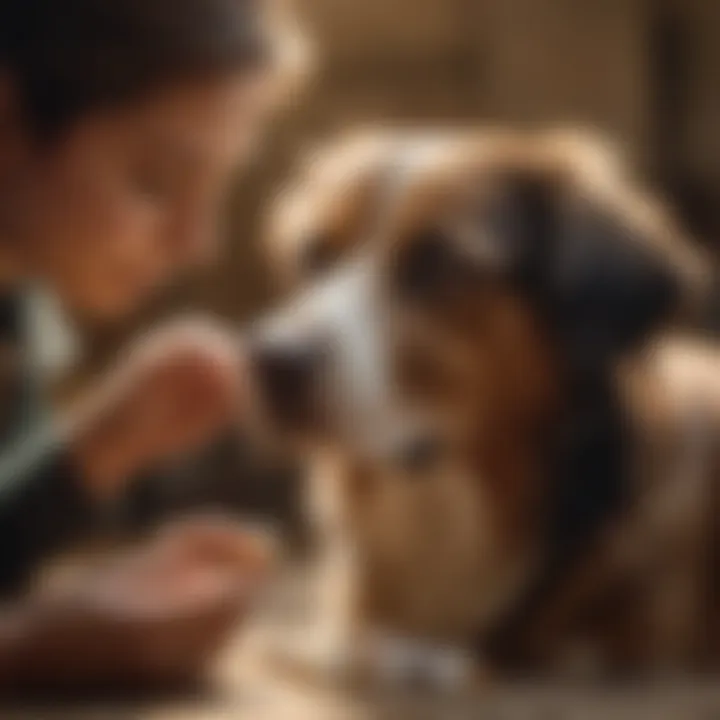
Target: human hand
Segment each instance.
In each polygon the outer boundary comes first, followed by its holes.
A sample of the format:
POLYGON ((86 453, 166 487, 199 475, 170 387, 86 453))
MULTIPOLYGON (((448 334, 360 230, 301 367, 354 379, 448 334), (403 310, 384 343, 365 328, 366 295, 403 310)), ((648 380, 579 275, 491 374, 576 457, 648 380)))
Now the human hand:
POLYGON ((242 409, 244 389, 244 365, 239 337, 218 324, 203 320, 185 320, 154 331, 141 338, 96 387, 82 409, 74 413, 68 424, 69 444, 81 476, 93 494, 109 495, 133 475, 153 464, 194 449, 209 441, 235 418, 242 409))
POLYGON ((269 566, 268 551, 263 541, 231 523, 202 522, 176 524, 146 545, 78 575, 60 585, 37 594, 24 607, 5 616, 0 629, 0 684, 8 688, 41 688, 67 690, 104 689, 160 689, 182 687, 201 680, 262 587, 269 566))

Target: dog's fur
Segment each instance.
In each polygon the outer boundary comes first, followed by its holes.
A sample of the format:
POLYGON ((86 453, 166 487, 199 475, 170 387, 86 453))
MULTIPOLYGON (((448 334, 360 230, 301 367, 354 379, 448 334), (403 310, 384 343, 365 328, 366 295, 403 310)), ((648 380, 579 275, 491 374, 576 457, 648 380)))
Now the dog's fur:
POLYGON ((334 623, 343 658, 358 664, 359 644, 370 628, 435 646, 478 647, 500 667, 546 669, 560 665, 577 649, 589 650, 605 670, 687 669, 718 660, 717 525, 717 439, 720 428, 720 357, 714 348, 680 337, 677 320, 704 284, 705 265, 698 252, 604 147, 589 138, 561 133, 409 132, 388 130, 346 138, 313 156, 273 209, 270 251, 283 282, 299 290, 294 299, 261 326, 258 343, 288 352, 325 342, 314 369, 316 386, 305 384, 291 412, 276 408, 275 422, 303 439, 329 577, 325 620, 334 623))

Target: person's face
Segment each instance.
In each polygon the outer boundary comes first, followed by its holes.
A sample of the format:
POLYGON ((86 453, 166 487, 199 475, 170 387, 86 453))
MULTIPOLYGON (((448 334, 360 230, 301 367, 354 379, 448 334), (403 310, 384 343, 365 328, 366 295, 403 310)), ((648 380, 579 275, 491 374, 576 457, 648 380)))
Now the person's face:
POLYGON ((66 304, 87 315, 108 319, 132 311, 135 306, 184 270, 210 260, 216 252, 218 215, 235 167, 251 149, 267 102, 266 81, 261 77, 236 77, 210 83, 177 87, 127 109, 92 115, 76 123, 54 144, 43 146, 26 138, 21 151, 14 150, 8 207, 3 209, 22 262, 32 275, 50 284, 66 304))

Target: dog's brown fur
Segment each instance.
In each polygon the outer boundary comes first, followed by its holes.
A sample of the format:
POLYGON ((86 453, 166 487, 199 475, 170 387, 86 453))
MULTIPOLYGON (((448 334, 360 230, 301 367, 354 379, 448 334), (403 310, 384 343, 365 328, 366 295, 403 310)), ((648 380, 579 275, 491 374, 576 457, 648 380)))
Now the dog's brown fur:
POLYGON ((704 282, 704 261, 668 218, 598 143, 577 135, 468 132, 408 133, 387 131, 348 138, 311 157, 299 179, 286 189, 273 212, 270 250, 285 284, 307 286, 361 248, 376 254, 389 288, 427 229, 452 227, 460 235, 470 226, 464 251, 472 252, 453 272, 462 273, 440 294, 421 293, 400 312, 392 307, 394 372, 399 391, 452 419, 448 450, 440 464, 421 478, 404 477, 403 469, 356 459, 338 443, 320 442, 311 476, 327 547, 332 549, 331 576, 344 578, 346 593, 329 584, 339 624, 354 631, 370 623, 405 634, 464 644, 475 637, 490 650, 490 636, 512 662, 531 661, 537 667, 555 666, 576 646, 586 644, 611 668, 649 669, 657 665, 687 666, 718 659, 717 589, 711 585, 717 563, 717 477, 720 429, 720 356, 714 348, 678 337, 671 323, 704 282), (558 198, 621 232, 619 243, 637 243, 682 292, 639 331, 631 346, 608 351, 606 372, 621 401, 620 429, 631 447, 626 454, 629 504, 603 518, 578 561, 567 564, 558 582, 537 597, 529 594, 545 567, 548 502, 555 491, 547 457, 549 430, 562 421, 573 399, 566 348, 532 295, 519 290, 519 280, 497 272, 498 248, 471 225, 502 201, 504 182, 517 176, 549 189, 558 198), (402 191, 393 197, 393 163, 405 164, 402 191), (536 598, 519 616, 512 612, 526 596, 536 598), (462 278, 463 265, 474 273, 462 278))

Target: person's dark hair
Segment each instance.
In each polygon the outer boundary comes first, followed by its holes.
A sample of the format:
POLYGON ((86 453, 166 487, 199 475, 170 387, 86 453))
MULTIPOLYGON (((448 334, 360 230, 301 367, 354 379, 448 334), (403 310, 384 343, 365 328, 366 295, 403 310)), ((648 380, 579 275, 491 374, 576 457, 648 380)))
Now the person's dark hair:
POLYGON ((271 39, 264 19, 263 0, 0 0, 0 69, 9 74, 16 87, 25 117, 33 129, 44 137, 57 134, 82 115, 104 107, 126 103, 168 84, 189 79, 201 79, 255 67, 265 62, 270 54, 271 39))

